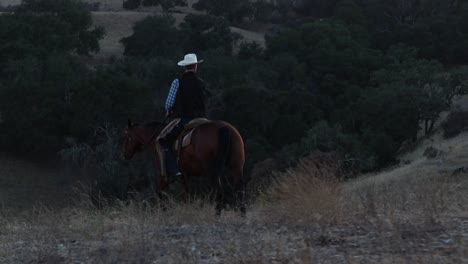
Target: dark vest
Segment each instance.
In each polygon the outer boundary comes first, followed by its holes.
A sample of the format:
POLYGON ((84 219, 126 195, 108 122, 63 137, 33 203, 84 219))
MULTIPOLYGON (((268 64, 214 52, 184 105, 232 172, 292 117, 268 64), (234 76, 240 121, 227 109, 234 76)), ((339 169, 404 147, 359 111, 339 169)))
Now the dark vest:
POLYGON ((197 77, 194 72, 186 72, 179 79, 179 86, 175 102, 173 116, 176 117, 187 118, 191 118, 206 117, 206 112, 204 98, 204 82, 197 77))

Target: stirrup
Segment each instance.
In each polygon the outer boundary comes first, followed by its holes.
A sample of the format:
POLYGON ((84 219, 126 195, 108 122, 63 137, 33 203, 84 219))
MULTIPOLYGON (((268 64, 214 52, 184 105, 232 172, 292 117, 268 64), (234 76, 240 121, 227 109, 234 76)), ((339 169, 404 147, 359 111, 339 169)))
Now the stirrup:
POLYGON ((179 171, 174 174, 169 176, 171 178, 178 178, 182 176, 183 174, 179 171))
POLYGON ((168 183, 170 184, 180 181, 182 178, 183 175, 180 171, 178 172, 174 175, 170 176, 168 176, 168 183))

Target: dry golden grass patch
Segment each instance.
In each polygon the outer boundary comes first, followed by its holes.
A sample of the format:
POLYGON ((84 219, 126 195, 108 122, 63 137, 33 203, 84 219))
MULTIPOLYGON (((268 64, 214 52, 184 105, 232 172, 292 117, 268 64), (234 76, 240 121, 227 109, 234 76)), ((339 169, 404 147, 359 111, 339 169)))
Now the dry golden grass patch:
POLYGON ((422 167, 418 170, 414 170, 406 176, 396 176, 384 178, 377 176, 354 181, 347 184, 345 190, 345 194, 348 198, 346 207, 351 208, 354 213, 369 216, 378 217, 396 217, 400 219, 411 218, 428 221, 434 221, 438 218, 451 214, 456 214, 468 211, 468 197, 465 192, 468 191, 468 178, 464 175, 455 176, 422 167))
POLYGON ((253 207, 262 218, 280 219, 287 218, 308 221, 317 221, 322 224, 331 225, 339 225, 371 218, 387 221, 404 222, 413 219, 419 222, 434 222, 450 214, 461 214, 468 211, 468 179, 465 175, 453 176, 432 170, 417 163, 405 168, 398 168, 380 175, 367 176, 346 182, 340 181, 334 173, 335 169, 318 166, 311 160, 302 160, 297 167, 275 176, 275 180, 260 196, 257 203, 253 207))
POLYGON ((287 218, 307 220, 316 220, 322 223, 334 224, 341 221, 343 215, 342 200, 343 198, 342 193, 343 183, 333 173, 333 169, 325 166, 319 167, 311 160, 302 160, 296 168, 290 169, 286 172, 275 175, 273 182, 261 195, 258 200, 257 204, 254 208, 264 217, 274 219, 287 218))

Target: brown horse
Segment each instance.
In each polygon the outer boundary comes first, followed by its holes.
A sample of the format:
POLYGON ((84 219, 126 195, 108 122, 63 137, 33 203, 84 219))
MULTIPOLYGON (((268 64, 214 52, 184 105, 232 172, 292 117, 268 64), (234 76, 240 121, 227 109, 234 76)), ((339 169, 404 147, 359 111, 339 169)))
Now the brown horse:
MULTIPOLYGON (((247 181, 243 174, 243 169, 245 161, 244 146, 243 140, 238 131, 231 125, 222 121, 215 121, 198 126, 193 133, 190 145, 185 147, 180 151, 179 158, 179 164, 181 171, 184 175, 183 180, 186 195, 191 193, 188 183, 190 179, 203 178, 208 183, 210 191, 215 194, 216 212, 219 215, 226 205, 231 205, 240 210, 243 215, 245 214, 245 192, 247 181)), ((133 124, 129 121, 128 126, 125 132, 124 155, 125 159, 129 160, 133 158, 134 154, 148 148, 151 150, 155 157, 154 162, 157 171, 160 171, 160 158, 156 146, 156 139, 159 134, 164 128, 166 124, 157 122, 142 124, 144 125, 133 124)), ((157 192, 160 197, 161 191, 165 191, 169 186, 169 182, 165 179, 160 178, 160 187, 157 192)))

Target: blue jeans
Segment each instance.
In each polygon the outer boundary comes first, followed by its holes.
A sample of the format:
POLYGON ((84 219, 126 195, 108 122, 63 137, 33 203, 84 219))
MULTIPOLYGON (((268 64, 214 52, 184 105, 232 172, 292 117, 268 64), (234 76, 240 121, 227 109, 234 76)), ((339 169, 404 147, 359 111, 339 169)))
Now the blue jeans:
POLYGON ((174 177, 180 173, 178 167, 177 163, 176 156, 172 147, 171 146, 175 140, 180 134, 184 129, 185 125, 190 122, 193 118, 181 118, 180 122, 164 137, 159 139, 159 142, 163 148, 166 158, 166 162, 167 172, 169 177, 174 177))

